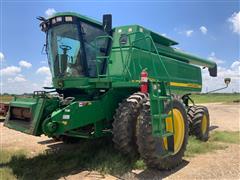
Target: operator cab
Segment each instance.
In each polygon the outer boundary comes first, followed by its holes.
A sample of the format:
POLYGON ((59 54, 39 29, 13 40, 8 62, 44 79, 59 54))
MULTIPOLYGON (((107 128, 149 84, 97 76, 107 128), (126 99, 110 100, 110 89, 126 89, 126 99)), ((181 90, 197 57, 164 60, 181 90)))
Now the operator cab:
POLYGON ((107 38, 98 39, 96 43, 96 37, 103 36, 108 34, 104 29, 101 23, 79 15, 74 13, 56 13, 54 16, 48 19, 39 19, 43 21, 40 25, 42 29, 42 31, 46 32, 47 37, 46 40, 46 51, 48 56, 48 60, 50 68, 53 78, 81 77, 97 77, 97 72, 96 63, 99 69, 99 74, 104 73, 105 69, 105 63, 104 59, 97 61, 97 56, 106 56, 109 43, 107 38))

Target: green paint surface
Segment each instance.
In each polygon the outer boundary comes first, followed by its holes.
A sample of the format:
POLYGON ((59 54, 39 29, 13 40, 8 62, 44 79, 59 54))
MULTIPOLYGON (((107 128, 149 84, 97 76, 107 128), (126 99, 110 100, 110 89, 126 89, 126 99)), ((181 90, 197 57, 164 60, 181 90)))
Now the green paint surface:
MULTIPOLYGON (((11 101, 9 114, 5 122, 5 126, 30 134, 37 135, 45 134, 49 136, 55 136, 66 135, 75 137, 90 138, 95 138, 110 134, 111 125, 118 103, 122 101, 133 93, 139 91, 140 83, 140 74, 144 68, 148 73, 150 86, 156 84, 161 92, 158 96, 162 96, 156 102, 153 97, 154 90, 150 87, 150 100, 152 104, 151 111, 152 115, 163 113, 163 97, 168 98, 171 93, 180 94, 185 94, 191 92, 200 92, 202 83, 201 69, 195 65, 198 65, 212 68, 217 65, 211 61, 182 52, 171 47, 178 43, 138 25, 114 27, 111 36, 107 35, 97 37, 91 45, 98 52, 97 42, 104 39, 109 41, 109 52, 106 56, 98 55, 93 60, 96 64, 97 73, 96 77, 84 76, 69 77, 65 76, 54 76, 52 80, 53 86, 59 94, 63 94, 66 97, 73 97, 75 100, 67 104, 62 103, 63 99, 51 96, 35 96, 31 98, 16 98, 11 101), (29 122, 14 119, 11 119, 11 109, 15 107, 20 107, 29 109, 32 116, 29 122), (100 73, 100 65, 102 61, 106 61, 106 72, 100 73)), ((98 28, 102 28, 102 23, 76 13, 67 12, 65 13, 57 13, 53 16, 49 18, 49 23, 53 19, 59 17, 72 16, 80 21, 91 25, 98 28)), ((154 134, 162 136, 165 132, 163 131, 164 125, 161 118, 155 118, 153 121, 154 134)), ((81 46, 78 44, 77 50, 81 46)))

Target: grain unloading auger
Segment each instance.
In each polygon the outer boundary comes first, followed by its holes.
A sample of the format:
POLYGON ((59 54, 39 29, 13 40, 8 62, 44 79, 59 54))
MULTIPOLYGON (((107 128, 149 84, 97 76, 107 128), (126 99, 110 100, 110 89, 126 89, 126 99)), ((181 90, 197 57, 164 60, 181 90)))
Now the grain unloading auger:
POLYGON ((58 13, 47 19, 41 18, 41 28, 46 34, 46 50, 48 57, 49 65, 52 75, 52 81, 53 87, 48 87, 54 94, 44 91, 36 91, 32 98, 26 98, 16 97, 10 104, 9 111, 5 123, 7 127, 30 134, 38 136, 42 134, 67 142, 83 138, 96 138, 112 134, 116 148, 125 153, 139 153, 148 166, 163 169, 168 169, 172 168, 181 162, 187 144, 189 132, 205 142, 208 138, 209 126, 209 115, 206 107, 193 105, 189 106, 189 92, 200 92, 202 86, 201 69, 195 65, 207 67, 211 76, 217 76, 217 67, 215 63, 186 53, 175 49, 172 46, 178 43, 138 25, 131 25, 112 28, 111 15, 103 15, 103 24, 80 14, 68 13, 58 13))

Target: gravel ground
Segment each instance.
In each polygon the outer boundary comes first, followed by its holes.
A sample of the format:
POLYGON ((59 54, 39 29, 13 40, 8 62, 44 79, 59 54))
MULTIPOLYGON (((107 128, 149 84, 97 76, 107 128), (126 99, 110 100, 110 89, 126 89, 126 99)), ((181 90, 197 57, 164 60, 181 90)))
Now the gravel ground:
POLYGON ((213 129, 215 129, 219 131, 227 130, 228 131, 239 131, 240 129, 240 103, 233 103, 229 104, 223 103, 210 103, 208 104, 203 104, 201 105, 207 106, 208 109, 210 114, 210 120, 212 128, 213 129))
POLYGON ((159 171, 155 170, 135 171, 131 173, 124 175, 124 179, 144 179, 150 180, 155 179, 153 180, 164 179, 190 179, 188 180, 199 179, 240 179, 240 163, 239 161, 240 153, 239 151, 240 145, 229 145, 228 149, 217 151, 213 153, 210 153, 199 155, 193 158, 189 158, 184 161, 182 165, 173 171, 159 171))
MULTIPOLYGON (((215 152, 196 156, 192 158, 186 159, 182 165, 173 171, 162 171, 144 170, 146 171, 135 170, 130 173, 125 174, 122 178, 125 179, 195 179, 240 179, 240 146, 232 144, 228 148, 224 150, 220 150, 215 152)), ((8 149, 15 150, 24 149, 30 151, 32 155, 36 155, 41 152, 47 149, 50 149, 51 144, 54 144, 55 142, 45 136, 37 137, 21 133, 4 127, 2 121, 0 124, 0 144, 2 149, 8 149)), ((212 103, 210 104, 202 104, 208 107, 210 113, 211 123, 211 129, 220 131, 224 130, 233 131, 240 131, 240 104, 232 104, 212 103)), ((103 175, 97 172, 93 171, 91 172, 87 171, 83 171, 83 172, 65 177, 61 179, 119 179, 115 177, 110 175, 103 175)))

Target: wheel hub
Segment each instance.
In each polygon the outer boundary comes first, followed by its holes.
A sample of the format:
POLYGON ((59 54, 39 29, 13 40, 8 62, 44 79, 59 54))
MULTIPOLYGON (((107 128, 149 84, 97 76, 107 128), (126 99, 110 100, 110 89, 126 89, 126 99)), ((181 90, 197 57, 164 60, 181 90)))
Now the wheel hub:
MULTIPOLYGON (((174 108, 173 110, 174 126, 174 154, 178 153, 182 146, 184 138, 185 132, 184 120, 182 115, 180 111, 178 109, 174 108)), ((173 132, 173 128, 172 119, 171 117, 167 118, 166 119, 166 130, 170 132, 173 132)), ((165 149, 168 149, 167 140, 167 138, 164 138, 164 145, 165 149)), ((171 112, 170 110, 169 115, 171 112)))

